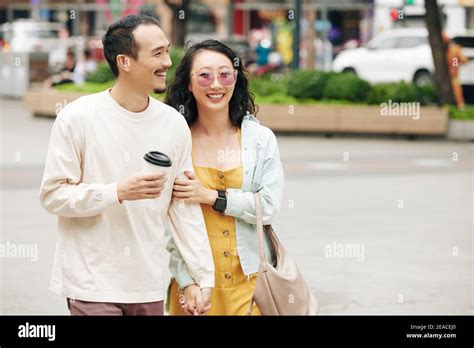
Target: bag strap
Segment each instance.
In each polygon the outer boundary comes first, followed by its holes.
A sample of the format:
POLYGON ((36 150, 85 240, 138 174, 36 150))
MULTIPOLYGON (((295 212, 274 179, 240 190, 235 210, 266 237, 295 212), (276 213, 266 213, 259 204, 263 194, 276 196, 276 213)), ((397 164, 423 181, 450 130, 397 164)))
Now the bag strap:
MULTIPOLYGON (((255 205, 256 215, 256 223, 258 239, 259 252, 260 264, 259 273, 266 270, 266 261, 264 247, 264 234, 262 214, 260 194, 258 192, 254 192, 255 205)), ((253 308, 254 302, 255 304, 254 294, 253 294, 249 304, 249 309, 248 307, 247 315, 251 315, 253 308)))
POLYGON ((264 236, 261 205, 260 195, 257 191, 254 194, 256 213, 256 223, 258 238, 259 251, 260 265, 263 266, 263 269, 266 270, 266 262, 264 247, 264 236))
MULTIPOLYGON (((262 203, 260 199, 260 193, 254 192, 253 196, 255 200, 255 223, 257 226, 258 243, 258 247, 260 258, 260 266, 258 272, 259 273, 267 270, 267 265, 265 257, 265 250, 263 242, 263 235, 264 231, 263 229, 262 208, 262 203)), ((252 312, 255 301, 254 294, 252 294, 252 298, 250 300, 249 307, 246 315, 252 315, 252 312)))

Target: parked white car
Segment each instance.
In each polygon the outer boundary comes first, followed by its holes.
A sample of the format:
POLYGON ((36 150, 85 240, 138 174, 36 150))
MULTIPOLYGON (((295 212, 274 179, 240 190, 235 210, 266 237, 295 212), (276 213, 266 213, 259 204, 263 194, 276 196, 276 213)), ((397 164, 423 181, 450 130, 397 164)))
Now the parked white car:
MULTIPOLYGON (((434 71, 434 65, 431 50, 428 39, 428 31, 423 28, 400 28, 388 31, 374 37, 366 46, 343 51, 335 58, 332 64, 332 70, 338 72, 353 72, 363 79, 372 83, 404 81, 408 83, 414 82, 420 86, 432 82, 434 71)), ((473 63, 472 59, 467 65, 461 67, 460 74, 461 83, 466 84, 474 83, 471 73, 473 63)), ((464 51, 472 54, 472 48, 465 47, 464 51)))

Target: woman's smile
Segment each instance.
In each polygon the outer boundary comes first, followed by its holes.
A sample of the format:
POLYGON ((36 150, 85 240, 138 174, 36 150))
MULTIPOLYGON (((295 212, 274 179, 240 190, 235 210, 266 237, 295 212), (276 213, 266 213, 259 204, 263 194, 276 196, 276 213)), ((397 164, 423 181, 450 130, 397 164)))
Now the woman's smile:
POLYGON ((224 99, 225 93, 210 93, 205 95, 213 102, 219 102, 223 100, 224 99))

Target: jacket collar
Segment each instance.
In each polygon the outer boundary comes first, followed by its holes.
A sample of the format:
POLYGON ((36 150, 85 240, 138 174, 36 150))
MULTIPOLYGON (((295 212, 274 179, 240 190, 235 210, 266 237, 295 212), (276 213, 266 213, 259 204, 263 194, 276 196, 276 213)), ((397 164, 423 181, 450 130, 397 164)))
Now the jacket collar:
POLYGON ((243 121, 252 121, 257 123, 260 124, 260 122, 255 116, 251 114, 246 114, 248 115, 244 116, 243 121))

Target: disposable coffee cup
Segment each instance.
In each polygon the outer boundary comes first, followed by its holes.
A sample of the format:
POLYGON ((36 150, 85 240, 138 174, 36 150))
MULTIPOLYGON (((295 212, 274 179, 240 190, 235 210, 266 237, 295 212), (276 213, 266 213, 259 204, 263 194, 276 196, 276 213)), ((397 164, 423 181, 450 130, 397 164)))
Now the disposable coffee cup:
POLYGON ((151 151, 144 155, 144 163, 142 171, 143 174, 157 174, 163 172, 166 174, 168 173, 172 165, 172 161, 171 161, 170 157, 163 153, 158 151, 151 151))

